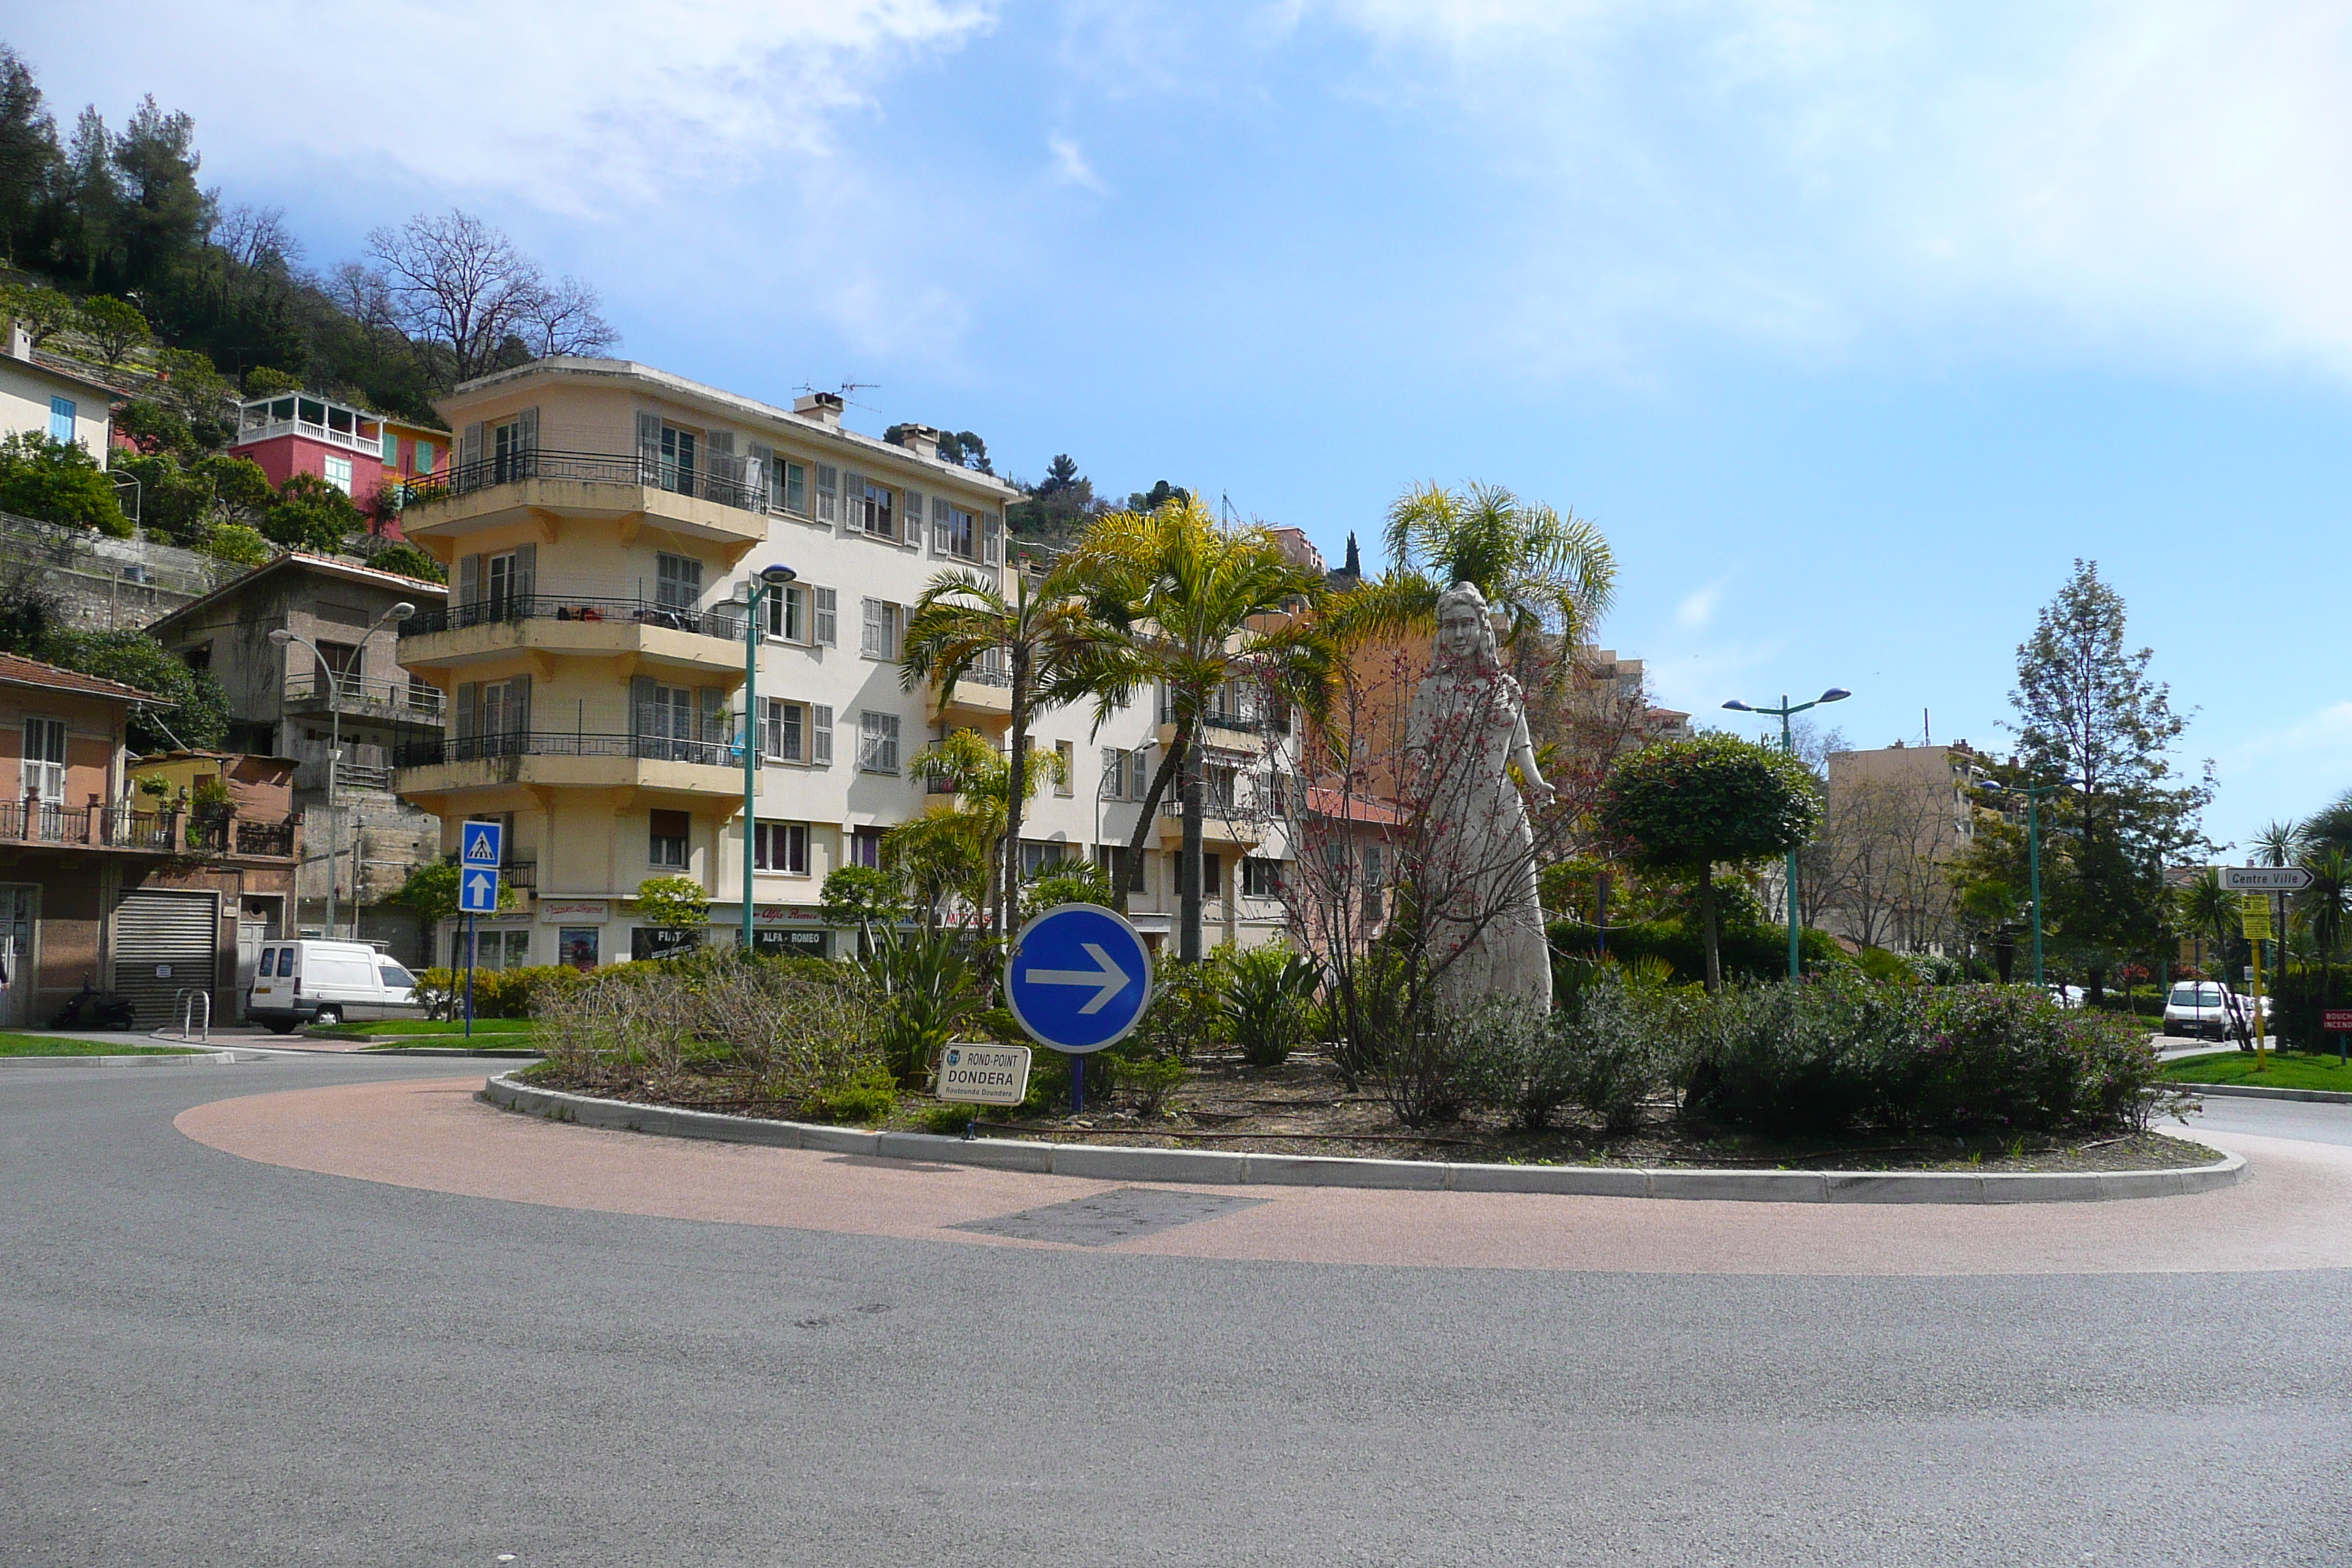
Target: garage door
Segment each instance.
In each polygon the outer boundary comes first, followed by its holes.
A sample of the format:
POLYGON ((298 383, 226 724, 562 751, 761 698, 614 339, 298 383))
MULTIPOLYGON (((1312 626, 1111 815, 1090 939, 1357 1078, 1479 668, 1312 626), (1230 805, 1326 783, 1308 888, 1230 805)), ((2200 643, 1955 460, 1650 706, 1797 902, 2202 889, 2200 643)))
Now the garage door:
POLYGON ((125 895, 114 916, 115 990, 133 1002, 138 1027, 151 1029, 180 1021, 173 1009, 174 997, 184 988, 214 989, 219 927, 218 894, 207 892, 142 890, 125 895))

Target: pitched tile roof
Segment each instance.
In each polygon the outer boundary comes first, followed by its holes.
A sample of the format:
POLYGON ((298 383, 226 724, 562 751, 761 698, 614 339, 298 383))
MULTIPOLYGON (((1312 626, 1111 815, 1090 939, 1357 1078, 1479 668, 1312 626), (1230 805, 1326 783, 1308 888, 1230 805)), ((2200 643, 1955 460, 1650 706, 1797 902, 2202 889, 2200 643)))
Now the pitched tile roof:
POLYGON ((170 703, 170 700, 131 686, 13 654, 0 652, 0 683, 115 699, 128 702, 170 703))

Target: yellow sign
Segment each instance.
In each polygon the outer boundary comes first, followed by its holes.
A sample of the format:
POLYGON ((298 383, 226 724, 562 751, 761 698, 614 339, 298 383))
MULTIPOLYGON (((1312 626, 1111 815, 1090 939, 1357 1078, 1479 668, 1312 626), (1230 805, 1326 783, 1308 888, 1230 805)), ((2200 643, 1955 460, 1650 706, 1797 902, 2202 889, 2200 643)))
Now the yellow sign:
POLYGON ((2242 928, 2244 935, 2248 940, 2267 941, 2273 939, 2273 931, 2271 905, 2267 898, 2255 898, 2245 900, 2242 907, 2242 928))

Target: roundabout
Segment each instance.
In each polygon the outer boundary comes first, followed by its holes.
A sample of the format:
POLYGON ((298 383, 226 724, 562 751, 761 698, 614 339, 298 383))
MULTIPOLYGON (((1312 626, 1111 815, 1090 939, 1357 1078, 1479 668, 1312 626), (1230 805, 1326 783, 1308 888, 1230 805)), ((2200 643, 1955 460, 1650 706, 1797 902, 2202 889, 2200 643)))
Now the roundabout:
POLYGON ((11 1468, 0 1544, 24 1563, 935 1563, 1553 1564, 2336 1563, 2352 1549, 2352 1508, 2322 1485, 2352 1445, 2352 1355, 2329 1326, 2352 1309, 2352 1110, 2230 1100, 2190 1134, 2252 1161, 2242 1184, 2150 1202, 1967 1206, 1678 1202, 1564 1195, 1118 1182, 641 1136, 515 1115, 479 1101, 480 1068, 324 1056, 247 1063, 231 1075, 59 1070, 1 1078, 1 1319, 15 1348, 0 1377, 0 1441, 11 1468))

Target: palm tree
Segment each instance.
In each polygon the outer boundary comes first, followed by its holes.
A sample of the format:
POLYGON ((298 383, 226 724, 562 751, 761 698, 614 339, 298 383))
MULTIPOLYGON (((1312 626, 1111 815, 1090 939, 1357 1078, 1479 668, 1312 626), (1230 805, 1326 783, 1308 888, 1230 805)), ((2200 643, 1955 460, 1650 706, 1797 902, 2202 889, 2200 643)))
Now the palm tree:
POLYGON ((1519 498, 1506 488, 1475 483, 1458 492, 1431 482, 1405 491, 1390 509, 1385 535, 1391 565, 1383 576, 1351 594, 1341 616, 1349 630, 1392 635, 1432 623, 1439 594, 1457 583, 1470 583, 1506 616, 1505 646, 1520 662, 1556 651, 1551 679, 1564 681, 1577 647, 1588 638, 1613 599, 1615 563, 1607 540, 1591 521, 1519 498))
MULTIPOLYGON (((977 731, 961 728, 912 757, 909 771, 916 778, 944 783, 956 798, 955 804, 935 803, 923 816, 892 829, 882 842, 883 865, 903 874, 913 895, 924 904, 926 925, 936 927, 939 907, 950 898, 961 898, 973 909, 992 916, 996 848, 1007 827, 1011 772, 1007 758, 977 731)), ((1031 752, 1023 799, 1032 796, 1046 779, 1064 782, 1059 753, 1031 752)))
POLYGON ((2299 863, 2314 875, 2313 884, 2294 897, 2319 953, 2323 963, 2323 1006, 2333 1004, 2332 969, 2341 940, 2344 916, 2352 905, 2352 856, 2341 847, 2329 845, 2307 850, 2299 863))
POLYGON ((1026 795, 1035 784, 1027 761, 1032 718, 1044 690, 1060 679, 1068 663, 1100 641, 1100 634, 1067 573, 1058 567, 1037 580, 1016 569, 1010 597, 1000 580, 971 571, 942 572, 926 587, 910 614, 900 667, 903 686, 909 690, 928 680, 938 685, 942 704, 952 697, 958 682, 1000 655, 1010 669, 1009 767, 1028 787, 1005 792, 1002 854, 993 857, 993 928, 1007 935, 1011 891, 1018 883, 1019 837, 1026 795))
MULTIPOLYGON (((1179 867, 1181 912, 1180 959, 1192 963, 1201 959, 1202 784, 1200 732, 1223 690, 1235 680, 1255 681, 1282 703, 1297 701, 1315 710, 1332 665, 1329 647, 1308 611, 1322 599, 1322 579, 1294 563, 1263 526, 1225 529, 1194 497, 1180 494, 1149 512, 1118 511, 1093 523, 1063 562, 1108 636, 1074 658, 1045 687, 1055 700, 1094 700, 1097 729, 1118 709, 1157 690, 1176 732, 1142 802, 1129 850, 1129 865, 1142 852, 1171 777, 1181 774, 1183 828, 1179 867)), ((1129 881, 1120 875, 1116 893, 1123 912, 1129 881)))

